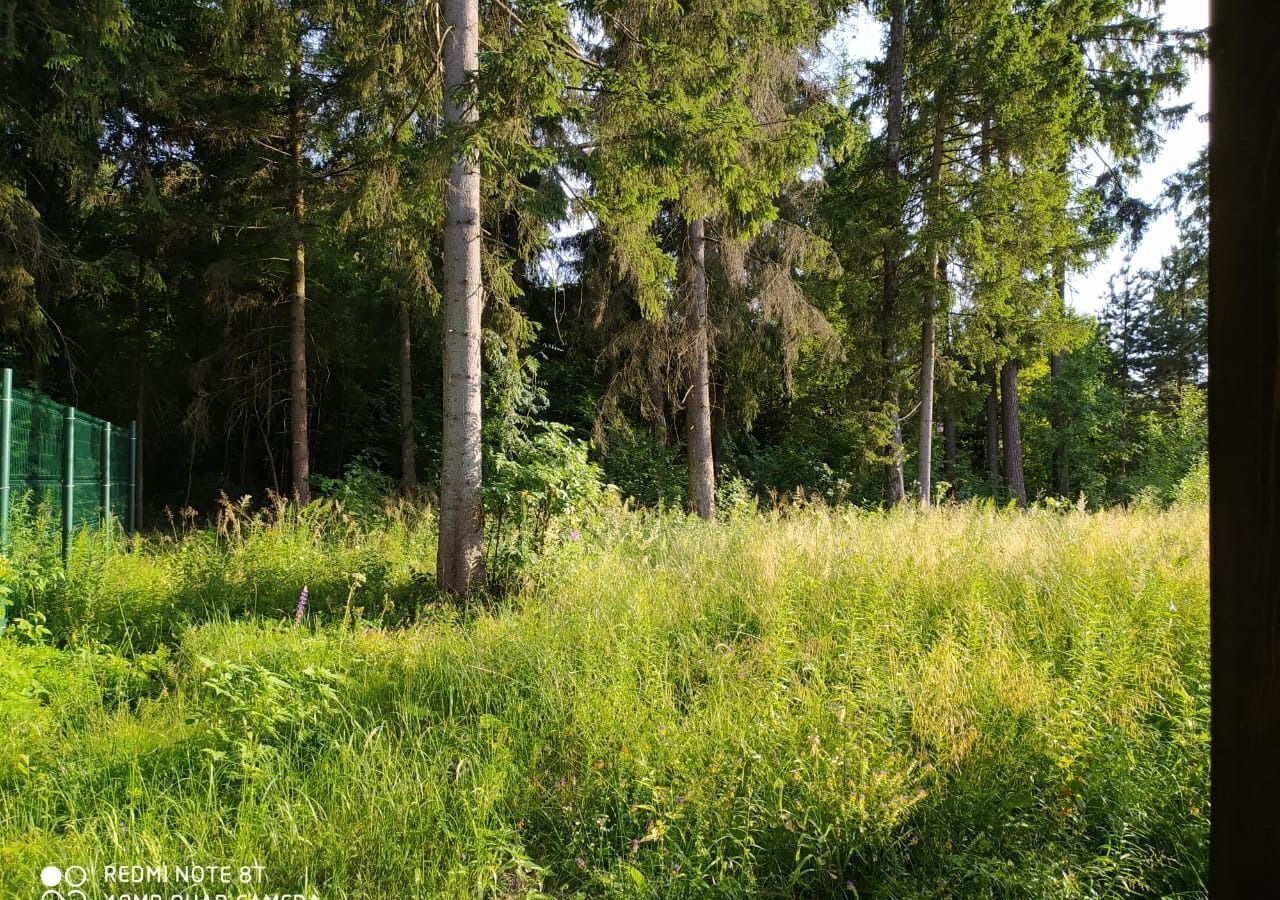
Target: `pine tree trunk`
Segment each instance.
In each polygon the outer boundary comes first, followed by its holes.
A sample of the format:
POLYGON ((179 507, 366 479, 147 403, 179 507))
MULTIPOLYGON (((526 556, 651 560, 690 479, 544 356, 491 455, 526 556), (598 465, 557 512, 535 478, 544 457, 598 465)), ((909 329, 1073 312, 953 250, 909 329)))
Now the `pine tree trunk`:
MULTIPOLYGON (((932 497, 932 451, 933 447, 935 376, 935 341, 936 319, 940 295, 940 253, 935 239, 930 249, 930 283, 921 331, 921 354, 922 358, 918 460, 918 499, 922 508, 929 509, 932 497)), ((944 116, 939 96, 936 104, 930 171, 929 192, 936 208, 943 162, 944 116)))
POLYGON ((135 521, 141 521, 144 495, 144 475, 147 365, 146 310, 142 292, 142 264, 139 260, 139 273, 135 314, 135 383, 136 387, 134 420, 136 424, 135 467, 135 480, 133 502, 136 513, 135 521))
POLYGON ((399 372, 402 473, 402 487, 407 493, 417 489, 418 481, 416 467, 416 442, 414 428, 413 384, 412 373, 412 335, 411 306, 407 299, 402 299, 399 305, 399 372))
MULTIPOLYGON (((1062 498, 1069 496, 1070 490, 1068 466, 1068 451, 1063 381, 1064 361, 1061 352, 1054 352, 1049 357, 1052 401, 1051 429, 1054 443, 1051 460, 1052 476, 1055 493, 1062 498)), ((1056 266, 1056 278, 1061 312, 1065 313, 1066 303, 1066 270, 1065 261, 1059 261, 1056 266)))
POLYGON ((932 459, 934 388, 934 351, 935 335, 934 303, 932 299, 922 324, 922 355, 921 400, 919 435, 918 484, 918 499, 922 508, 928 509, 931 503, 932 481, 932 459))
MULTIPOLYGON (((899 413, 894 332, 896 315, 898 252, 896 232, 902 226, 900 209, 891 224, 884 243, 883 262, 883 291, 881 313, 881 347, 883 371, 883 405, 891 420, 890 444, 887 451, 885 498, 890 507, 904 500, 905 488, 901 420, 899 413)), ((905 0, 893 0, 889 33, 890 40, 887 59, 888 81, 886 119, 886 149, 885 176, 892 186, 900 177, 901 135, 903 112, 905 33, 905 0)))
POLYGON ((998 497, 1000 493, 1001 474, 1000 467, 1000 444, 999 403, 996 376, 993 371, 988 377, 989 385, 985 408, 986 420, 986 434, 985 445, 987 465, 988 482, 993 497, 998 497))
POLYGON ((649 405, 648 416, 650 424, 650 434, 656 445, 663 447, 669 446, 669 438, 666 414, 666 391, 662 372, 656 367, 652 367, 649 372, 649 405))
POLYGON ((717 470, 724 462, 725 407, 725 390, 724 385, 715 379, 713 374, 710 379, 711 415, 712 426, 711 430, 712 446, 713 472, 717 470))
POLYGON ((1062 399, 1064 362, 1062 353, 1052 353, 1049 360, 1052 389, 1054 394, 1053 415, 1051 422, 1051 427, 1054 437, 1054 446, 1052 457, 1053 480, 1056 494, 1064 499, 1070 495, 1070 487, 1068 463, 1068 449, 1066 437, 1066 424, 1062 409, 1063 403, 1062 399))
POLYGON ((944 478, 950 486, 948 491, 949 495, 954 495, 957 473, 957 434, 955 401, 949 388, 946 393, 946 399, 944 407, 944 463, 943 468, 944 478))
POLYGON ((792 319, 789 307, 783 305, 779 312, 778 330, 779 340, 780 371, 782 398, 782 403, 785 410, 789 411, 794 401, 794 345, 792 341, 792 319))
POLYGON ((714 494, 715 490, 709 374, 704 222, 697 218, 688 224, 688 250, 692 281, 692 314, 690 318, 693 359, 692 383, 686 418, 690 500, 694 511, 700 517, 707 520, 714 518, 714 494))
MULTIPOLYGON (((483 586, 483 510, 481 492, 481 316, 483 301, 481 274, 480 170, 477 156, 469 152, 454 159, 448 173, 445 200, 443 326, 443 416, 439 540, 436 576, 441 589, 463 597, 483 586)), ((450 125, 475 122, 478 114, 472 98, 458 96, 478 67, 478 9, 476 0, 445 0, 443 9, 447 34, 444 47, 445 77, 445 121, 450 125)))
POLYGON ((290 106, 290 133, 292 180, 292 292, 290 326, 290 407, 291 487, 298 503, 309 503, 310 460, 309 456, 307 367, 306 350, 306 294, 305 247, 303 235, 304 206, 303 167, 303 136, 305 125, 300 62, 291 65, 290 106))
POLYGON ((1000 375, 1001 417, 1003 432, 1004 468, 1008 490, 1019 508, 1027 508, 1027 497, 1024 477, 1020 429, 1020 412, 1017 383, 1019 368, 1017 362, 1010 360, 1002 366, 1000 375))

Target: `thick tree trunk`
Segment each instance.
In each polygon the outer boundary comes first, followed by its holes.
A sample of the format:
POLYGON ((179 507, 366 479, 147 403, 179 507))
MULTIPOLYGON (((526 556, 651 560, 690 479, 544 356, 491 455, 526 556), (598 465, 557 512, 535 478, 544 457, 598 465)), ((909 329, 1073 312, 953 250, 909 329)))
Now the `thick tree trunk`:
POLYGON ((998 389, 996 376, 993 371, 988 378, 989 388, 986 400, 985 413, 986 434, 985 442, 988 482, 993 496, 999 497, 1001 480, 999 438, 1000 434, 998 389))
POLYGON ((305 126, 301 64, 296 62, 291 66, 290 91, 290 138, 292 177, 292 292, 290 326, 290 408, 291 488, 298 502, 305 504, 309 501, 310 460, 309 455, 307 365, 306 350, 306 296, 305 245, 303 236, 304 206, 303 167, 303 138, 305 126))
MULTIPOLYGON (((483 302, 481 271, 480 171, 477 157, 469 152, 453 160, 447 178, 445 204, 443 326, 443 417, 440 498, 440 532, 436 575, 441 588, 458 596, 466 595, 483 586, 483 510, 481 494, 481 317, 483 302)), ((475 122, 478 114, 472 98, 458 96, 478 66, 478 9, 476 0, 445 0, 443 9, 447 33, 444 49, 445 73, 445 121, 451 125, 475 122)))
POLYGON ((417 489, 418 481, 416 467, 416 441, 414 427, 413 385, 412 370, 412 335, 411 306, 407 299, 402 299, 399 306, 399 374, 401 436, 402 486, 407 493, 417 489))
POLYGON ((1017 362, 1010 360, 1002 366, 1000 376, 1001 416, 1005 474, 1007 487, 1019 508, 1027 508, 1027 497, 1024 477, 1020 426, 1020 408, 1018 396, 1018 376, 1019 368, 1017 362))
MULTIPOLYGON (((921 331, 921 354, 922 358, 918 460, 918 499, 922 508, 929 509, 932 497, 932 451, 933 447, 935 376, 935 342, 936 318, 941 295, 940 276, 940 253, 935 240, 930 248, 930 283, 921 331)), ((929 192, 933 201, 931 213, 936 213, 937 200, 943 163, 945 117, 939 96, 936 103, 930 170, 929 192)))
MULTIPOLYGON (((891 433, 889 445, 885 450, 888 460, 885 471, 885 500, 891 507, 905 498, 905 485, 901 421, 898 403, 895 334, 899 260, 896 234, 902 223, 900 209, 889 224, 883 251, 883 280, 881 314, 881 338, 883 407, 890 418, 891 433)), ((905 0, 892 0, 887 62, 888 77, 886 112, 886 146, 885 177, 893 185, 900 177, 901 136, 903 112, 905 33, 905 0)))
POLYGON ((693 360, 691 389, 686 418, 690 501, 695 513, 703 519, 713 519, 715 486, 709 375, 707 310, 707 282, 705 268, 705 241, 703 220, 695 219, 688 224, 688 252, 692 291, 692 313, 690 320, 693 360))

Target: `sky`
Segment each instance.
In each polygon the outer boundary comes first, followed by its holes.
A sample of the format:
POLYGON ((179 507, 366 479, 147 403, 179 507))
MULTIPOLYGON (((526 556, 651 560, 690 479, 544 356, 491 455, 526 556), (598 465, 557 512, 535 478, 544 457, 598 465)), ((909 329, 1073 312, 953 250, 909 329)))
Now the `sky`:
MULTIPOLYGON (((1208 74, 1206 65, 1200 64, 1193 69, 1187 86, 1176 101, 1170 100, 1170 104, 1189 103, 1193 108, 1178 128, 1166 134, 1159 156, 1145 165, 1138 181, 1129 188, 1134 195, 1150 203, 1158 201, 1166 178, 1187 167, 1196 157, 1208 138, 1208 74)), ((826 75, 834 75, 851 64, 880 57, 883 52, 881 26, 864 13, 846 19, 824 39, 815 67, 826 75)), ((1108 280, 1123 268, 1129 249, 1118 244, 1086 272, 1072 274, 1068 280, 1068 300, 1078 311, 1097 314, 1106 303, 1108 280)), ((1150 224, 1140 244, 1132 250, 1131 269, 1158 267, 1162 256, 1176 242, 1176 227, 1172 214, 1167 213, 1150 224)), ((1208 0, 1165 0, 1164 17, 1167 28, 1200 29, 1208 26, 1208 0)))

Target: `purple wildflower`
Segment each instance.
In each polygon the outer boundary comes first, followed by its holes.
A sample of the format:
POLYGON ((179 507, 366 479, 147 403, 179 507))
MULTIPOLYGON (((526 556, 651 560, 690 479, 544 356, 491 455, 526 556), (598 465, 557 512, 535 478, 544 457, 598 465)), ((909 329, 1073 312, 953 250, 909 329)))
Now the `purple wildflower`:
POLYGON ((681 867, 678 862, 673 865, 671 870, 673 874, 679 874, 681 867))
POLYGON ((300 624, 302 620, 306 610, 308 598, 308 588, 304 585, 299 596, 295 612, 294 619, 295 624, 300 624))
POLYGON ((576 866, 581 870, 585 870, 586 867, 586 863, 584 859, 580 857, 575 859, 576 866))

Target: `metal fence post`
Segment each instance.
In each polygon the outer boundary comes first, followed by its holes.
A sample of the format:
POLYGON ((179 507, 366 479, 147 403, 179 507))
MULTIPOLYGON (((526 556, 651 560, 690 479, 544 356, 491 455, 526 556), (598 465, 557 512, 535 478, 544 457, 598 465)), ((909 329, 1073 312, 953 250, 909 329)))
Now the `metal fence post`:
POLYGON ((130 468, 129 483, 130 489, 129 512, 129 530, 130 534, 136 533, 137 527, 138 500, 137 493, 137 460, 138 456, 137 423, 136 420, 130 422, 130 468))
POLYGON ((109 531, 111 527, 111 433, 112 427, 110 423, 105 423, 103 427, 102 451, 103 455, 102 472, 102 494, 103 516, 102 520, 104 529, 109 531))
MULTIPOLYGON (((0 375, 0 553, 7 553, 9 548, 9 529, 11 492, 10 487, 10 462, 12 442, 13 373, 11 369, 5 368, 0 375)), ((0 627, 3 622, 3 614, 0 612, 0 627)))
POLYGON ((65 443, 65 455, 63 497, 63 520, 62 524, 63 540, 62 550, 64 563, 68 557, 72 538, 74 517, 74 485, 76 408, 70 405, 66 410, 64 435, 65 443))

